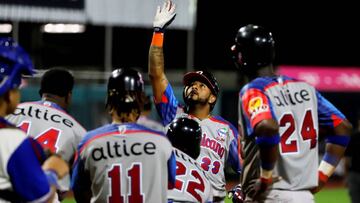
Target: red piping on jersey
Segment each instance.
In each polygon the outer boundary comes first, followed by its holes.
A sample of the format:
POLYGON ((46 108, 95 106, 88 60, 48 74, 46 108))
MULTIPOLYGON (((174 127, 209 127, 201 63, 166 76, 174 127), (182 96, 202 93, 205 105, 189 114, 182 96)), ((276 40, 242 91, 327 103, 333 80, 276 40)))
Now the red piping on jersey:
POLYGON ((344 120, 340 118, 336 115, 334 113, 333 115, 332 113, 331 118, 333 121, 333 126, 336 127, 344 120))
POLYGON ((162 135, 148 131, 142 130, 126 130, 125 133, 122 133, 120 134, 118 130, 114 130, 116 131, 106 132, 108 133, 99 134, 91 138, 87 141, 84 144, 80 149, 80 154, 83 150, 83 149, 93 141, 98 138, 107 136, 111 135, 123 135, 137 133, 145 132, 146 133, 155 135, 162 136, 162 135))
POLYGON ((163 103, 167 104, 168 103, 168 99, 165 94, 165 92, 164 92, 161 98, 161 101, 157 101, 155 97, 153 97, 154 103, 156 104, 163 103))

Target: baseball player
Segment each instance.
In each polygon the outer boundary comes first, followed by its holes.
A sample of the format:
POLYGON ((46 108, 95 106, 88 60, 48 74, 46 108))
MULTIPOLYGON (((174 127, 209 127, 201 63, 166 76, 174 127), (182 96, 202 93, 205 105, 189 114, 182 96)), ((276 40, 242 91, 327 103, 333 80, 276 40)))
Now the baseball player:
POLYGON ((149 53, 149 68, 148 72, 152 86, 154 98, 158 112, 164 125, 168 125, 172 120, 178 117, 190 117, 199 122, 202 129, 201 151, 197 161, 206 172, 213 186, 213 196, 215 202, 222 202, 226 196, 224 167, 227 161, 237 173, 241 173, 238 150, 238 133, 234 126, 219 116, 212 116, 211 112, 216 102, 219 91, 218 83, 215 78, 210 72, 202 71, 190 72, 184 75, 183 81, 184 85, 183 98, 186 104, 185 108, 179 107, 179 103, 168 80, 164 72, 163 40, 165 27, 170 24, 175 17, 175 5, 170 1, 166 1, 162 8, 158 7, 153 23, 154 31, 149 53))
POLYGON ((282 75, 278 76, 274 74, 273 65, 275 51, 273 38, 271 33, 261 26, 251 24, 240 28, 235 39, 235 44, 232 48, 236 65, 250 82, 241 89, 239 99, 240 119, 239 124, 244 130, 244 139, 243 150, 245 159, 241 179, 242 186, 246 196, 246 201, 258 200, 260 202, 315 202, 312 194, 320 190, 334 171, 345 150, 350 138, 351 125, 342 113, 328 101, 312 86, 304 82, 282 75), (324 157, 319 162, 318 151, 319 129, 326 130, 326 151, 324 157))
POLYGON ((172 150, 172 145, 162 132, 152 130, 137 124, 136 122, 142 111, 144 97, 144 83, 142 77, 139 72, 131 69, 117 69, 112 72, 108 82, 107 99, 106 106, 112 118, 112 123, 88 132, 79 145, 72 178, 72 186, 75 196, 76 202, 114 202, 118 203, 127 202, 131 203, 154 202, 167 202, 167 188, 173 188, 175 183, 176 165, 175 155, 172 150))
POLYGON ((45 154, 41 147, 34 139, 27 136, 23 131, 4 119, 5 116, 13 112, 18 104, 20 99, 20 94, 19 87, 21 83, 22 74, 30 76, 34 73, 33 65, 30 58, 23 48, 10 38, 0 38, 0 202, 51 202, 56 187, 58 183, 57 179, 63 177, 69 170, 68 164, 57 155, 54 155, 45 160, 45 154), (42 167, 39 163, 43 163, 42 167))
MULTIPOLYGON (((40 101, 21 103, 12 115, 6 118, 22 129, 29 135, 36 139, 41 144, 44 149, 48 150, 52 153, 60 154, 68 163, 72 164, 74 159, 76 149, 81 139, 87 131, 71 116, 67 113, 66 109, 71 105, 72 90, 74 85, 74 79, 71 73, 64 69, 50 69, 42 75, 39 93, 42 98, 40 101)), ((70 177, 68 176, 62 180, 61 179, 60 186, 61 194, 69 190, 70 184, 70 177)))
POLYGON ((200 125, 195 121, 186 117, 182 118, 178 118, 171 122, 167 132, 167 136, 172 144, 175 152, 177 169, 176 174, 176 180, 175 189, 169 190, 168 195, 169 202, 212 202, 213 199, 212 194, 212 187, 205 173, 198 163, 195 161, 200 154, 200 144, 202 135, 200 125))

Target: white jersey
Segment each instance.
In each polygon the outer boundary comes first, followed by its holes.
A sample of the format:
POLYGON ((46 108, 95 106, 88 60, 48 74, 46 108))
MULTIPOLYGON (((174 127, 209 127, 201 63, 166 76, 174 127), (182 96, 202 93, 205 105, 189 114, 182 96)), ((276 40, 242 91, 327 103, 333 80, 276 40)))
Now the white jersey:
POLYGON ((10 124, 2 118, 0 118, 0 203, 9 202, 43 202, 51 197, 51 192, 46 176, 41 168, 40 162, 44 161, 45 156, 41 147, 36 141, 29 137, 21 130, 10 124))
POLYGON ((274 176, 280 176, 283 178, 278 182, 274 183, 273 188, 283 190, 305 190, 317 186, 318 182, 318 163, 319 165, 318 151, 319 127, 324 126, 333 128, 345 119, 344 115, 339 111, 309 84, 284 76, 268 77, 257 78, 243 88, 240 93, 240 105, 242 114, 240 115, 244 120, 245 133, 247 137, 244 148, 245 155, 244 170, 242 177, 243 188, 246 192, 247 184, 259 174, 259 166, 254 157, 256 152, 255 139, 253 135, 254 127, 259 122, 264 119, 274 119, 278 121, 280 138, 279 149, 280 155, 273 171, 274 176))
MULTIPOLYGON (((77 147, 86 131, 79 123, 57 104, 47 101, 39 101, 37 102, 27 102, 19 104, 15 112, 7 117, 8 120, 25 131, 30 136, 37 140, 44 148, 49 150, 53 153, 59 154, 66 161, 71 165, 72 165, 77 147)), ((70 181, 70 177, 66 175, 60 182, 61 190, 65 191, 69 189, 70 181)))
POLYGON ((237 174, 241 171, 238 149, 238 138, 239 140, 237 129, 230 123, 219 116, 214 116, 201 120, 185 113, 180 108, 177 100, 169 83, 163 95, 164 101, 157 103, 156 106, 164 125, 170 124, 173 119, 180 117, 189 117, 198 122, 202 130, 202 135, 200 156, 198 157, 197 161, 203 169, 206 172, 213 187, 213 197, 220 199, 224 199, 226 195, 226 191, 225 184, 226 186, 225 173, 225 164, 229 164, 237 174))
POLYGON ((82 194, 87 193, 91 196, 91 202, 104 203, 119 203, 123 202, 136 203, 148 202, 167 203, 167 187, 173 188, 175 182, 176 166, 175 156, 173 153, 171 144, 164 134, 158 131, 154 131, 134 123, 127 123, 125 124, 109 124, 89 132, 80 143, 74 167, 72 179, 72 188, 78 201, 84 201, 82 194))
POLYGON ((205 173, 197 162, 189 156, 180 150, 174 148, 176 159, 177 170, 176 171, 176 178, 175 189, 169 190, 168 195, 169 202, 212 202, 213 197, 212 196, 212 186, 205 173))

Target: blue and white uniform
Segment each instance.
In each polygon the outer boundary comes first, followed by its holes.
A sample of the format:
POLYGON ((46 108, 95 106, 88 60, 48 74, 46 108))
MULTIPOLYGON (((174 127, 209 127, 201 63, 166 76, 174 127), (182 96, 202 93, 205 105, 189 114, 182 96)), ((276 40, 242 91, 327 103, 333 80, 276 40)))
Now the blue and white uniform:
MULTIPOLYGON (((259 173, 260 167, 255 158, 256 148, 254 132, 254 127, 261 121, 265 119, 273 119, 278 122, 280 138, 279 149, 280 155, 273 171, 273 176, 282 176, 281 180, 273 184, 272 189, 283 191, 305 191, 318 185, 318 169, 319 163, 318 150, 319 128, 324 127, 332 129, 341 123, 346 117, 327 100, 312 86, 304 82, 285 76, 275 76, 273 77, 259 77, 252 81, 242 88, 239 95, 239 119, 239 124, 244 127, 244 134, 248 138, 244 147, 244 172, 242 175, 242 182, 244 191, 246 191, 250 181, 259 177, 259 173)), ((298 202, 309 202, 312 197, 311 193, 307 191, 308 200, 302 199, 298 202)))
POLYGON ((156 101, 156 107, 159 114, 162 119, 163 125, 167 125, 174 119, 180 117, 188 117, 196 120, 199 124, 202 130, 201 150, 198 159, 196 160, 207 174, 213 187, 212 191, 214 197, 222 199, 226 197, 226 191, 225 186, 226 184, 224 168, 225 170, 225 163, 229 164, 233 168, 235 172, 240 173, 241 170, 239 152, 239 138, 237 129, 229 122, 219 116, 211 116, 208 118, 202 120, 185 113, 174 94, 172 87, 169 83, 162 97, 162 101, 156 101))
MULTIPOLYGON (((46 158, 41 147, 34 139, 29 137, 21 130, 7 122, 4 118, 0 118, 0 191, 7 191, 14 194, 16 198, 23 202, 43 202, 49 199, 51 195, 50 185, 49 184, 47 178, 42 169, 40 163, 46 158)), ((0 202, 9 202, 4 199, 0 196, 0 202)))
POLYGON ((109 124, 89 132, 86 135, 79 145, 72 178, 72 188, 76 196, 85 193, 91 193, 91 202, 132 202, 136 203, 147 202, 167 202, 167 188, 174 188, 176 171, 176 162, 171 143, 162 132, 155 131, 137 124, 131 123, 123 124, 109 124))

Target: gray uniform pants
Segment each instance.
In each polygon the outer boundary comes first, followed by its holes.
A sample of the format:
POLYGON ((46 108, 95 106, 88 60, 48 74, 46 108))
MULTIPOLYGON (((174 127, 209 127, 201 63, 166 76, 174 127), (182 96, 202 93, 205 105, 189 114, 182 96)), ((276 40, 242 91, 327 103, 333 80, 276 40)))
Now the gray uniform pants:
MULTIPOLYGON (((281 190, 277 190, 273 189, 275 190, 270 190, 267 196, 265 201, 262 203, 315 203, 314 197, 312 193, 307 190, 295 191, 281 190)), ((256 203, 250 200, 247 200, 246 203, 256 203)))

